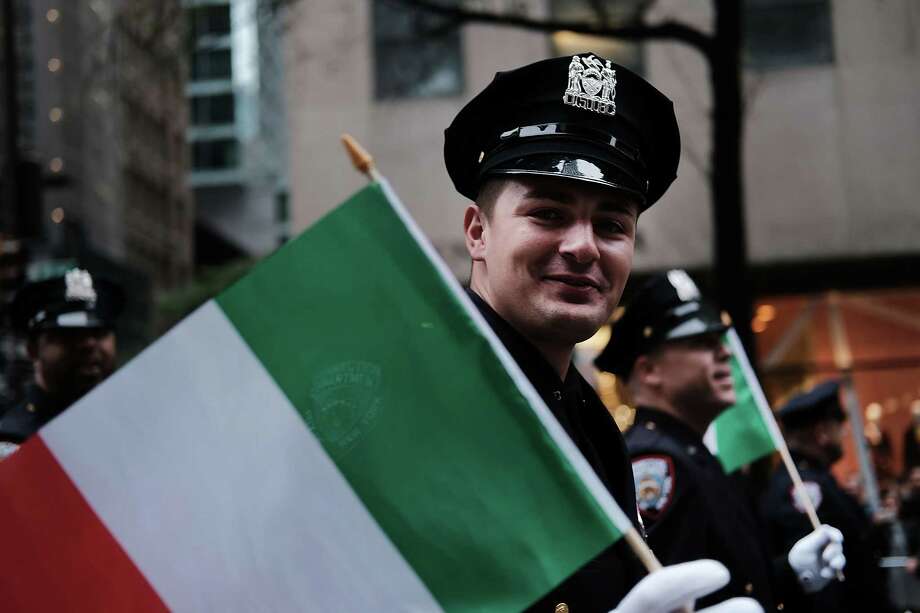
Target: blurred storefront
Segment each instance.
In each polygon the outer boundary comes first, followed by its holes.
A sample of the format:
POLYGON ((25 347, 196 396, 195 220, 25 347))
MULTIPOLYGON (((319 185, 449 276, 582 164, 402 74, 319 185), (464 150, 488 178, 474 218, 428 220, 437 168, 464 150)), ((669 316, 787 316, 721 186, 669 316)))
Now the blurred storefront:
MULTIPOLYGON (((884 490, 919 462, 920 406, 920 289, 904 289, 828 292, 810 295, 790 295, 761 299, 751 326, 757 334, 760 369, 764 388, 774 407, 780 407, 789 395, 828 378, 845 375, 847 363, 864 421, 864 430, 880 486, 884 490)), ((855 483, 859 472, 858 458, 853 437, 847 436, 844 459, 834 467, 841 483, 855 483)))

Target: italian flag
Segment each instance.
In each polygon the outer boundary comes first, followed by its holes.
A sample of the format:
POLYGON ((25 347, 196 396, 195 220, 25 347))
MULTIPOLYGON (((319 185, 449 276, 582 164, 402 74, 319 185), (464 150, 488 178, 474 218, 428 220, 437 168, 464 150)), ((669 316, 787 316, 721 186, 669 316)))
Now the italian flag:
POLYGON ((737 469, 777 450, 784 444, 782 435, 761 387, 751 366, 739 337, 734 329, 730 328, 726 333, 725 341, 732 351, 731 365, 736 394, 736 404, 725 411, 711 424, 704 437, 705 444, 719 460, 727 473, 737 469))
POLYGON ((383 181, 363 189, 220 296, 207 303, 0 463, 0 590, 4 611, 458 611, 518 611, 540 598, 628 530, 627 519, 383 181))

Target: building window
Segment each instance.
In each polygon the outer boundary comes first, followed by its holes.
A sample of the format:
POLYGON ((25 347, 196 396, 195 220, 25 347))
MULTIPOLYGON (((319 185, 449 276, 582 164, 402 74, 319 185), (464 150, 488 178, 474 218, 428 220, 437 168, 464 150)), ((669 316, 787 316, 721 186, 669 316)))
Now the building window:
POLYGON ((209 5, 193 7, 189 9, 189 20, 190 32, 194 38, 210 35, 225 35, 229 34, 231 29, 230 8, 229 4, 225 5, 209 5))
POLYGON ((391 99, 456 95, 463 91, 463 67, 460 28, 441 17, 422 10, 414 10, 382 0, 373 0, 374 37, 375 95, 377 99, 391 99))
POLYGON ((744 13, 744 63, 750 68, 766 70, 800 66, 828 64, 833 62, 834 58, 830 3, 826 0, 745 0, 744 13))
POLYGON ((231 51, 228 49, 218 49, 216 50, 204 50, 194 52, 192 57, 191 76, 192 80, 227 79, 231 78, 231 51))
MULTIPOLYGON (((639 74, 643 74, 644 66, 643 46, 638 43, 605 37, 594 36, 567 31, 559 31, 552 34, 551 39, 554 55, 563 56, 592 52, 598 56, 610 60, 639 74)), ((560 21, 580 23, 592 23, 598 20, 597 10, 589 3, 582 0, 551 0, 550 7, 554 18, 560 21)), ((620 2, 604 4, 608 23, 630 23, 638 20, 637 12, 642 9, 642 3, 635 0, 625 0, 620 2)))
POLYGON ((234 122, 234 98, 233 94, 221 94, 212 96, 199 96, 191 98, 191 121, 193 125, 229 124, 234 122))
POLYGON ((192 165, 195 170, 212 170, 234 168, 238 166, 238 142, 233 139, 219 139, 206 141, 197 141, 192 143, 192 165))

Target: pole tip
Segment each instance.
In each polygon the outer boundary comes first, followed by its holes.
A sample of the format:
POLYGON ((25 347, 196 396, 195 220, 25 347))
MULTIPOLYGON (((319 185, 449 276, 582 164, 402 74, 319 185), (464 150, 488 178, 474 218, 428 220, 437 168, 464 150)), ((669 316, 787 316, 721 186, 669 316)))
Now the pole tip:
POLYGON ((341 141, 345 148, 355 168, 361 172, 370 175, 374 168, 374 164, 372 156, 350 135, 346 133, 341 135, 341 141))

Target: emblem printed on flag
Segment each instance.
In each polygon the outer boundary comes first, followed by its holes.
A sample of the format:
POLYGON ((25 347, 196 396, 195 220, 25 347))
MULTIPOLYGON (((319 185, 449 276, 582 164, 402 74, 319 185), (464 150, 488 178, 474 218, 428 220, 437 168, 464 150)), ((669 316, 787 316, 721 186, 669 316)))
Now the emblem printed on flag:
POLYGON ((674 475, 673 461, 670 457, 663 455, 640 456, 632 461, 632 465, 638 506, 641 513, 652 518, 661 514, 667 507, 671 501, 674 487, 674 475))

